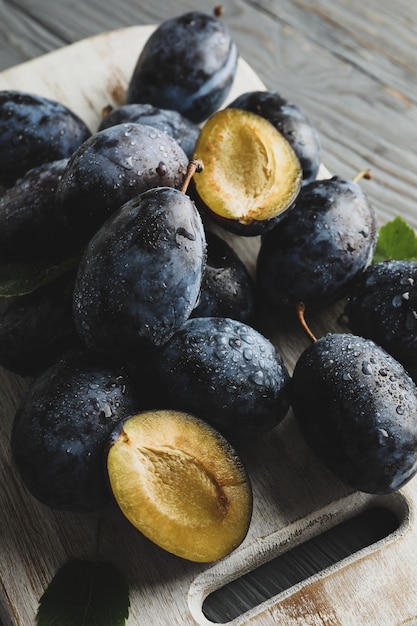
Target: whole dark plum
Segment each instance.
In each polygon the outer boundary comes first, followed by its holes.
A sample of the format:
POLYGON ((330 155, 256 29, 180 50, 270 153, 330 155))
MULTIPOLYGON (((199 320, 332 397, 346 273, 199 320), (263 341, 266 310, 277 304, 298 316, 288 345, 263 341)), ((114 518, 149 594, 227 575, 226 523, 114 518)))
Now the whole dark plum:
POLYGON ((158 398, 172 408, 192 413, 209 423, 221 432, 236 435, 245 435, 264 432, 271 429, 281 422, 289 408, 289 390, 290 376, 281 356, 272 343, 252 327, 242 322, 228 318, 212 317, 189 318, 166 344, 157 352, 151 355, 149 369, 158 391, 158 398))
POLYGON ((68 163, 68 158, 47 163, 31 169, 14 183, 0 198, 0 262, 34 262, 47 260, 56 261, 75 251, 77 245, 73 234, 66 226, 61 218, 56 195, 59 182, 68 163))
POLYGON ((200 131, 199 126, 183 116, 178 111, 158 108, 149 104, 143 104, 138 103, 122 105, 112 110, 104 116, 99 126, 98 130, 102 130, 111 126, 122 123, 139 123, 151 126, 167 133, 180 144, 188 158, 192 159, 196 141, 200 131))
POLYGON ((414 379, 417 373, 417 261, 389 260, 370 265, 365 271, 355 282, 350 292, 349 300, 345 309, 349 327, 354 333, 371 339, 383 347, 406 367, 414 379))
POLYGON ((231 246, 221 237, 210 231, 206 231, 207 251, 207 259, 203 276, 198 304, 192 313, 192 317, 230 317, 248 323, 253 320, 255 309, 255 294, 253 281, 246 266, 231 246))
POLYGON ((157 107, 176 110, 195 123, 202 122, 221 106, 229 92, 236 74, 238 54, 237 49, 225 24, 213 14, 197 11, 192 11, 162 22, 149 38, 141 52, 129 83, 126 100, 127 104, 136 103, 152 104, 157 107))
POLYGON ((105 505, 111 496, 105 471, 105 454, 111 432, 119 421, 135 411, 136 407, 130 379, 124 367, 114 362, 110 365, 96 359, 84 351, 74 351, 65 355, 33 381, 14 418, 11 435, 11 448, 13 463, 24 484, 32 495, 44 504, 52 508, 77 512, 93 511, 105 505))
POLYGON ((32 292, 13 299, 0 315, 0 365, 9 371, 24 376, 37 376, 70 348, 78 343, 78 338, 74 327, 72 315, 72 292, 74 280, 74 273, 70 272, 55 281, 37 289, 32 292))
POLYGON ((358 183, 335 176, 329 179, 317 180, 303 186, 293 206, 285 218, 263 237, 257 260, 256 277, 260 298, 277 312, 285 314, 294 312, 297 302, 304 302, 308 309, 317 309, 336 301, 347 293, 353 282, 371 262, 377 239, 377 228, 375 212, 368 199, 358 183))
POLYGON ((68 108, 59 102, 34 94, 16 90, 2 90, 0 94, 0 184, 6 187, 10 186, 30 169, 48 162, 69 157, 91 134, 84 121, 68 108))
POLYGON ((228 107, 245 109, 260 115, 272 123, 286 138, 291 145, 300 160, 303 172, 303 185, 316 179, 321 162, 321 144, 318 132, 298 106, 282 97, 279 93, 268 91, 253 91, 240 94, 228 107))
POLYGON ((58 188, 58 195, 61 205, 61 213, 65 222, 86 242, 110 215, 127 201, 148 189, 160 186, 168 186, 177 188, 182 185, 188 164, 187 156, 177 142, 167 134, 144 124, 122 123, 102 130, 91 136, 73 155, 63 175, 58 188))
POLYGON ((400 363, 371 340, 346 333, 334 333, 322 337, 308 347, 297 360, 292 379, 292 407, 303 436, 319 459, 344 482, 354 489, 373 494, 387 494, 399 488, 414 476, 417 470, 417 387, 400 363))
POLYGON ((135 358, 164 344, 189 316, 196 304, 200 289, 206 256, 205 234, 201 218, 194 204, 186 194, 173 188, 159 187, 148 191, 126 203, 108 219, 88 244, 78 270, 74 291, 74 319, 77 332, 84 343, 90 348, 100 352, 117 354, 127 358, 135 358))

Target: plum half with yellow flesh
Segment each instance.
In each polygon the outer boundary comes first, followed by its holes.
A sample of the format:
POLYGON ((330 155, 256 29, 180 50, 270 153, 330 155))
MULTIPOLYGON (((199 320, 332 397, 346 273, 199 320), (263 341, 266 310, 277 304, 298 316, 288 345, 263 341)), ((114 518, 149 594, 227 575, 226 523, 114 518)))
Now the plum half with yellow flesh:
POLYGON ((196 144, 194 159, 202 163, 202 171, 195 174, 194 181, 197 204, 215 221, 228 230, 239 235, 254 236, 262 234, 274 226, 290 208, 299 192, 302 180, 302 170, 300 162, 289 142, 269 121, 250 111, 229 108, 221 110, 211 116, 203 126, 196 144))
POLYGON ((107 456, 107 466, 110 485, 116 501, 126 518, 145 536, 158 546, 171 553, 193 562, 211 562, 226 556, 241 543, 247 534, 252 512, 252 492, 250 482, 243 464, 230 444, 214 428, 190 414, 176 411, 153 410, 142 412, 127 418, 115 429, 107 456))

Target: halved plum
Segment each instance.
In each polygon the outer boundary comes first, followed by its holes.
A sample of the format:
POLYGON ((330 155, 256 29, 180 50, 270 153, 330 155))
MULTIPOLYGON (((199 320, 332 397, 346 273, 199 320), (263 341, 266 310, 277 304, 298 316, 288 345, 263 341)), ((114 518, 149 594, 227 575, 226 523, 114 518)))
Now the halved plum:
POLYGON ((193 182, 198 206, 226 229, 238 235, 251 236, 261 235, 274 226, 288 212, 299 192, 302 181, 302 169, 299 159, 287 139, 266 119, 252 112, 239 109, 228 108, 219 111, 209 118, 202 128, 195 148, 194 159, 202 163, 202 171, 195 174, 193 182))
POLYGON ((116 501, 126 518, 145 536, 161 548, 182 558, 196 562, 210 562, 226 556, 241 543, 247 534, 252 512, 252 493, 250 481, 243 464, 228 441, 212 427, 203 421, 187 413, 168 410, 151 410, 142 412, 127 418, 114 431, 107 457, 107 466, 110 485, 116 501))

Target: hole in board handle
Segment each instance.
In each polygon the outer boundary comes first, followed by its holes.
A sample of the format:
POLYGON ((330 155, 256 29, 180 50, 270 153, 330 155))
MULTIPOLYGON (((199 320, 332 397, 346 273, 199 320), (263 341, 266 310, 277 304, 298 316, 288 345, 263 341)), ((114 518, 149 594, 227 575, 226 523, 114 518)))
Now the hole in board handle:
MULTIPOLYGON (((223 576, 213 568, 213 573, 207 577, 207 586, 205 593, 201 586, 201 619, 197 619, 197 623, 205 625, 238 624, 240 617, 272 598, 279 602, 281 596, 286 597, 302 584, 306 584, 326 569, 342 567, 344 559, 355 559, 358 552, 377 550, 377 543, 396 535, 406 524, 409 512, 406 499, 398 493, 383 497, 368 497, 364 494, 354 494, 351 502, 345 502, 346 508, 342 504, 339 513, 331 514, 324 512, 313 520, 306 519, 304 527, 298 534, 296 541, 289 539, 289 535, 284 540, 284 548, 272 543, 263 556, 263 561, 259 564, 253 556, 253 550, 249 559, 253 561, 234 574, 223 567, 223 576), (310 531, 315 525, 315 532, 310 531)), ((274 534, 279 542, 280 531, 274 534)))

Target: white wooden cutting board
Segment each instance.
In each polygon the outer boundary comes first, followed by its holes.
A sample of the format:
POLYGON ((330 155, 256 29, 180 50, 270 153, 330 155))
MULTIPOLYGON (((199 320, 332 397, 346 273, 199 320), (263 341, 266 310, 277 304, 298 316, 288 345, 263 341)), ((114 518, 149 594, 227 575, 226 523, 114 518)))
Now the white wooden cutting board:
MULTIPOLYGON (((281 425, 240 451, 249 471, 254 490, 254 512, 249 532, 243 544, 230 557, 211 565, 189 563, 162 551, 134 530, 115 508, 92 514, 72 514, 50 510, 33 499, 25 490, 11 466, 9 448, 10 428, 15 409, 28 382, 0 370, 0 617, 6 625, 30 626, 34 624, 39 598, 58 568, 70 558, 94 558, 97 520, 104 518, 101 557, 115 564, 127 578, 131 592, 130 626, 185 626, 213 624, 202 614, 202 602, 208 594, 229 581, 367 508, 377 505, 390 509, 398 516, 399 528, 394 533, 234 619, 227 624, 302 626, 396 626, 417 624, 417 530, 414 516, 417 494, 417 479, 412 480, 402 491, 387 497, 374 497, 349 491, 316 462, 302 440, 290 412, 281 425)), ((103 107, 122 103, 127 83, 140 50, 154 27, 135 26, 107 33, 72 45, 1 73, 0 89, 15 88, 38 93, 61 101, 81 116, 93 131, 97 128, 103 107)), ((277 328, 270 321, 265 329, 276 343, 291 371, 307 340, 301 331, 277 328)), ((251 69, 242 59, 230 100, 241 92, 264 87, 251 69)), ((258 247, 258 240, 228 238, 252 271, 258 247)), ((338 311, 331 310, 310 322, 316 335, 339 329, 335 322, 338 311)))

